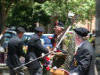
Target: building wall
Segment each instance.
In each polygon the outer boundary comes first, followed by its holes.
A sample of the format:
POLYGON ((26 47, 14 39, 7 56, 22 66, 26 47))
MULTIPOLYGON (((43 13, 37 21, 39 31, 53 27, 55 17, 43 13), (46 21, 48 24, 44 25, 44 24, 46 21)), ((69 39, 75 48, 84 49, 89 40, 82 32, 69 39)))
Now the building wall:
POLYGON ((91 22, 87 20, 84 22, 80 22, 76 23, 76 26, 79 27, 84 27, 88 29, 88 30, 92 32, 93 31, 95 31, 96 25, 95 27, 95 22, 96 18, 94 17, 93 17, 91 22))

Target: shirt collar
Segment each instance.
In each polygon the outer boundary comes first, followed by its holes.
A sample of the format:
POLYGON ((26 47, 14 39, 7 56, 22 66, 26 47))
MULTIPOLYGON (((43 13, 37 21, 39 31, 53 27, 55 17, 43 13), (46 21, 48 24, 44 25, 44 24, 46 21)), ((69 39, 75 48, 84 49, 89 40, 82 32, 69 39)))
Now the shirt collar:
POLYGON ((78 47, 78 48, 82 46, 85 42, 84 40, 83 42, 81 42, 79 46, 78 47))

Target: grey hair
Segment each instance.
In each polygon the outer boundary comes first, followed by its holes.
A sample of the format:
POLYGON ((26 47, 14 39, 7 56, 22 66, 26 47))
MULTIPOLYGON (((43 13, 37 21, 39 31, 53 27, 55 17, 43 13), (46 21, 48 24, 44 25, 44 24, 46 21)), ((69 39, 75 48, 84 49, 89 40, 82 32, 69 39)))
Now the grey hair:
POLYGON ((83 37, 77 34, 79 38, 83 40, 87 40, 87 37, 83 37))

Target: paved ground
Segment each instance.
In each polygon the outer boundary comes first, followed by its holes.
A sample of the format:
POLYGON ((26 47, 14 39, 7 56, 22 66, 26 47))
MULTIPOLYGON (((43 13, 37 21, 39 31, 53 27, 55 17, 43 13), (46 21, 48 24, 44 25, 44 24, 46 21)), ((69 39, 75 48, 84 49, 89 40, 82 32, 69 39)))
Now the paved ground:
MULTIPOLYGON (((10 75, 8 69, 6 68, 4 69, 0 68, 0 75, 10 75)), ((98 73, 95 65, 95 75, 98 75, 98 73)), ((25 75, 29 75, 28 71, 25 71, 25 75)))
MULTIPOLYGON (((0 75, 10 75, 8 71, 9 70, 5 70, 1 72, 0 71, 0 75)), ((25 75, 29 75, 29 74, 26 70, 25 75)))
POLYGON ((9 72, 6 70, 2 70, 0 73, 0 75, 9 75, 9 72))

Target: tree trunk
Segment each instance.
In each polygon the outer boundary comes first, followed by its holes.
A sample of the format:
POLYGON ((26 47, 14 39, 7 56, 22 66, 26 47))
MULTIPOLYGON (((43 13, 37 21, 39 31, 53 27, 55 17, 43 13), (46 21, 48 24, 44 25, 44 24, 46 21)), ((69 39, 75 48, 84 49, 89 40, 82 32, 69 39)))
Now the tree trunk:
POLYGON ((98 75, 100 75, 100 0, 96 0, 96 55, 99 55, 96 57, 97 63, 98 74, 99 73, 98 75))
POLYGON ((0 33, 1 35, 2 27, 2 9, 1 0, 0 2, 0 33))
POLYGON ((5 9, 5 5, 3 1, 5 0, 0 0, 0 34, 2 32, 5 25, 5 22, 7 18, 7 14, 5 9))
POLYGON ((12 3, 10 4, 8 8, 5 9, 5 4, 6 6, 5 1, 6 0, 0 0, 0 33, 1 33, 6 25, 7 15, 8 17, 8 12, 12 3))

